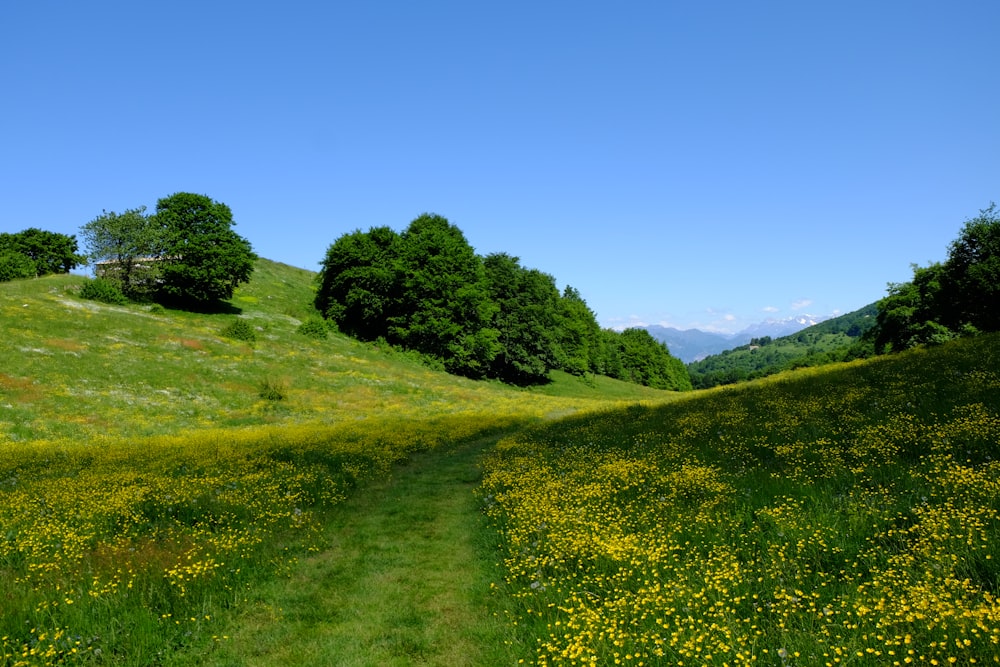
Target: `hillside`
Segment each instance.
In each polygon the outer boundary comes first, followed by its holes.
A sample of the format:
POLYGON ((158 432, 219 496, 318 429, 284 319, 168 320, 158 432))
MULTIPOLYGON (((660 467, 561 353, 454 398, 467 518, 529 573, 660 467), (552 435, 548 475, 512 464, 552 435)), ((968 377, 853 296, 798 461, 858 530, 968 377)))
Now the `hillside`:
POLYGON ((672 327, 667 327, 660 325, 649 325, 644 328, 657 340, 667 345, 670 353, 686 363, 695 361, 731 348, 738 343, 737 338, 733 336, 693 329, 682 330, 672 327))
MULTIPOLYGON (((224 639, 223 622, 235 622, 266 583, 283 581, 307 555, 326 554, 342 568, 332 543, 342 544, 335 527, 342 506, 358 487, 390 480, 394 470, 424 453, 445 458, 453 446, 486 445, 493 438, 537 421, 628 402, 672 400, 675 395, 605 378, 584 380, 561 373, 540 390, 515 389, 496 382, 474 382, 426 367, 419 358, 335 334, 319 340, 297 332, 315 314, 310 305, 314 273, 260 259, 253 278, 217 313, 192 313, 145 305, 112 306, 78 298, 81 276, 63 275, 0 283, 0 577, 0 664, 175 664, 197 646, 207 650, 224 639), (252 345, 222 334, 235 322, 248 322, 257 340, 252 345)), ((481 525, 473 511, 458 528, 471 550, 479 549, 481 525)), ((471 502, 470 487, 464 482, 453 489, 464 508, 471 502)), ((415 505, 407 507, 418 514, 432 511, 415 505)), ((330 588, 329 579, 308 589, 330 588)), ((454 554, 454 542, 440 546, 454 554)), ((406 608, 395 596, 392 608, 406 608)), ((462 477, 476 479, 474 467, 462 477)), ((315 664, 342 664, 337 658, 315 664)))
POLYGON ((686 363, 691 363, 747 343, 754 338, 769 336, 773 338, 791 335, 828 318, 806 315, 784 319, 769 319, 749 326, 735 333, 726 334, 693 329, 680 330, 674 327, 667 327, 660 325, 651 325, 643 327, 657 340, 667 345, 671 353, 686 363))
MULTIPOLYGON (((25 440, 117 434, 146 435, 196 428, 359 419, 401 406, 427 417, 478 402, 522 401, 526 392, 495 383, 474 382, 432 370, 413 357, 333 333, 321 341, 296 333, 301 323, 316 315, 312 307, 314 272, 259 259, 252 280, 238 289, 223 313, 193 313, 140 305, 112 306, 76 297, 83 278, 72 274, 0 283, 0 438, 25 440), (239 318, 251 324, 258 340, 253 345, 223 336, 222 331, 239 318), (262 390, 272 386, 281 390, 282 400, 262 399, 262 390)), ((570 408, 572 401, 602 400, 608 391, 623 401, 664 397, 664 392, 603 378, 599 385, 561 373, 555 382, 533 394, 550 403, 555 412, 570 408)))
POLYGON ((0 535, 0 664, 44 665, 418 664, 465 667, 519 664, 611 664, 625 656, 636 664, 836 664, 840 655, 867 667, 912 650, 918 664, 969 664, 999 659, 998 562, 998 337, 992 334, 878 358, 791 373, 726 388, 677 394, 559 374, 543 393, 445 375, 401 354, 334 335, 319 341, 296 332, 310 316, 311 273, 261 261, 256 278, 221 313, 185 313, 144 306, 111 307, 79 300, 73 293, 81 278, 65 276, 0 285, 0 535), (220 335, 235 320, 250 322, 258 340, 251 346, 220 335))
POLYGON ((512 619, 531 642, 532 664, 761 665, 970 665, 1000 662, 1000 608, 996 599, 1000 577, 1000 412, 1000 334, 990 334, 892 355, 792 373, 715 390, 697 391, 684 401, 575 417, 529 429, 501 442, 487 462, 482 496, 503 543, 504 591, 518 603, 512 619))
POLYGON ((763 377, 794 368, 819 365, 847 359, 850 350, 860 339, 863 334, 875 325, 877 309, 876 304, 871 304, 853 312, 820 322, 793 334, 773 339, 767 336, 753 339, 750 343, 687 364, 694 388, 705 388, 763 377))

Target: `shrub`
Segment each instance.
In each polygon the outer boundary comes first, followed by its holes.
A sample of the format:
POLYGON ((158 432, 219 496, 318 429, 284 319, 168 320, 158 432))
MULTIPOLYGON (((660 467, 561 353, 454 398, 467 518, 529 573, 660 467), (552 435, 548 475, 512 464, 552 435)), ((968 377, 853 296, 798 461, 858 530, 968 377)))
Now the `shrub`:
POLYGON ((258 393, 260 398, 271 401, 280 401, 287 397, 287 386, 282 382, 269 379, 265 379, 260 383, 258 393))
POLYGON ((20 253, 9 251, 4 252, 0 252, 0 282, 8 281, 17 279, 32 278, 36 276, 36 268, 31 259, 20 253))
POLYGON ((312 338, 321 339, 326 339, 328 336, 328 328, 326 324, 323 320, 316 317, 312 317, 300 325, 297 330, 298 333, 312 338))
POLYGON ((156 303, 152 303, 148 308, 148 312, 152 314, 166 314, 166 308, 160 304, 156 303))
POLYGON ((80 295, 82 298, 99 301, 104 303, 122 305, 128 302, 118 285, 104 278, 89 279, 81 286, 80 295))
POLYGON ((222 336, 232 339, 252 343, 256 342, 256 332, 248 321, 241 319, 236 319, 221 331, 222 336))

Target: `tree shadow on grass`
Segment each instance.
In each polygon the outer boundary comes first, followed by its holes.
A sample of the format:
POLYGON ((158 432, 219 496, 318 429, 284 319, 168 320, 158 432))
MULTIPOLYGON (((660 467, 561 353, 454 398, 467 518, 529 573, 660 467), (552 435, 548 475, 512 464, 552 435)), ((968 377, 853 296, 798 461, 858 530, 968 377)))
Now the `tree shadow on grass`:
POLYGON ((240 315, 244 310, 230 302, 220 300, 204 302, 173 299, 160 299, 158 303, 168 309, 203 314, 213 314, 240 315))

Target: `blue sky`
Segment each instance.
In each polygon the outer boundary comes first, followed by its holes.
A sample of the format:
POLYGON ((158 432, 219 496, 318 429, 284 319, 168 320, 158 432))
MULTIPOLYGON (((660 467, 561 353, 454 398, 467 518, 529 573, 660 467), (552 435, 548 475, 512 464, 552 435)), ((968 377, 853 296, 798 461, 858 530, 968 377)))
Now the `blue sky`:
POLYGON ((4 129, 0 168, 0 232, 35 227, 71 234, 103 211, 155 206, 157 199, 179 191, 203 193, 232 207, 238 231, 265 257, 316 271, 327 247, 343 233, 385 224, 400 230, 421 212, 439 213, 461 228, 480 255, 503 250, 579 289, 604 326, 650 324, 732 331, 769 317, 848 312, 885 296, 886 283, 910 280, 912 264, 941 260, 965 221, 1000 197, 1000 57, 996 49, 1000 2, 974 2, 434 2, 39 2, 7 3, 0 24, 0 120, 4 129))

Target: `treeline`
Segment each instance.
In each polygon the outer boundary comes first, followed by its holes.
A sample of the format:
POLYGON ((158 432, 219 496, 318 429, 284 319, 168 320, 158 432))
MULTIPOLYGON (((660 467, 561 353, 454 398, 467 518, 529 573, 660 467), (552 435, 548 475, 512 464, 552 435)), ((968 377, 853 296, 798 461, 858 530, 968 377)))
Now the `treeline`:
POLYGON ((76 237, 34 228, 30 228, 16 233, 0 233, 0 282, 19 279, 31 278, 45 275, 67 273, 87 261, 78 252, 76 237))
POLYGON ((440 361, 449 372, 473 378, 493 378, 522 386, 546 382, 549 371, 559 369, 576 375, 597 374, 663 389, 684 390, 692 388, 685 366, 645 330, 631 329, 619 333, 601 327, 580 293, 569 285, 560 293, 551 275, 521 266, 518 258, 501 252, 479 257, 459 229, 441 216, 426 214, 414 219, 401 234, 385 226, 343 235, 328 247, 319 275, 315 305, 341 332, 366 341, 384 340, 388 344, 426 354, 440 361))
POLYGON ((913 265, 913 281, 890 284, 887 296, 874 304, 853 313, 818 324, 794 335, 773 340, 755 340, 753 344, 727 351, 687 365, 694 388, 703 388, 753 379, 793 368, 813 366, 895 352, 921 345, 940 344, 959 337, 1000 331, 1000 217, 994 204, 966 222, 959 235, 949 246, 947 260, 924 267, 913 265))
POLYGON ((773 339, 769 336, 751 339, 750 343, 687 365, 694 389, 705 388, 756 379, 791 369, 828 364, 871 355, 871 345, 865 342, 864 334, 876 325, 877 304, 871 304, 857 311, 819 323, 794 334, 773 339))
POLYGON ((984 332, 1000 331, 1000 220, 994 203, 976 217, 966 222, 958 238, 950 244, 946 261, 925 267, 913 266, 913 281, 890 285, 887 296, 879 302, 877 324, 871 338, 876 352, 880 353, 903 350, 917 345, 940 343, 957 337, 984 332))

